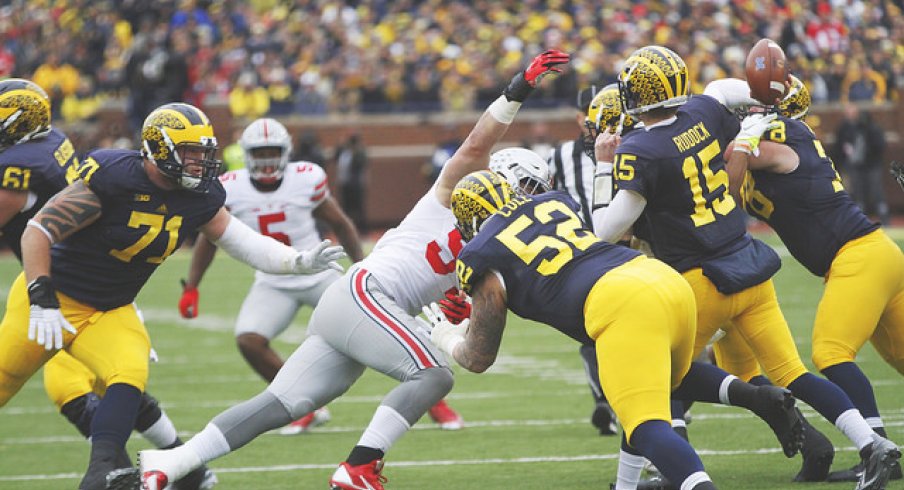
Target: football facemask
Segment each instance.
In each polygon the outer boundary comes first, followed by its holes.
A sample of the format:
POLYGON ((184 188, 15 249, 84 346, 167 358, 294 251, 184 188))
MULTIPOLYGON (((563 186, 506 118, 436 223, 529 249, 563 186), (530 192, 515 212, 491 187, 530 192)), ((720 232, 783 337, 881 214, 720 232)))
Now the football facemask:
POLYGON ((507 182, 495 172, 487 170, 470 173, 460 180, 453 190, 451 197, 451 208, 456 218, 456 227, 465 241, 472 240, 483 224, 489 217, 507 204, 514 197, 514 192, 507 182))
POLYGON ((183 189, 198 192, 206 192, 210 184, 217 176, 221 162, 215 159, 217 144, 210 121, 204 113, 195 107, 185 103, 170 103, 162 106, 155 110, 146 118, 141 132, 142 146, 142 155, 153 162, 163 174, 174 180, 183 189))

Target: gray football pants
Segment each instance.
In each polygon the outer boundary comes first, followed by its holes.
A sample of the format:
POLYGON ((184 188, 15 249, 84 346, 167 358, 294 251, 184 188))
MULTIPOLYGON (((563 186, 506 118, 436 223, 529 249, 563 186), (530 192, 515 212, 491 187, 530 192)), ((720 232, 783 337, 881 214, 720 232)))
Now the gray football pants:
POLYGON ((381 289, 375 278, 365 270, 355 267, 328 288, 315 309, 309 324, 308 336, 289 358, 270 385, 259 395, 229 409, 211 420, 223 433, 233 450, 245 444, 261 433, 284 425, 301 416, 327 404, 348 390, 368 366, 401 382, 380 403, 397 411, 411 426, 452 389, 453 381, 452 374, 441 351, 430 342, 428 335, 418 328, 416 320, 392 301, 381 289))

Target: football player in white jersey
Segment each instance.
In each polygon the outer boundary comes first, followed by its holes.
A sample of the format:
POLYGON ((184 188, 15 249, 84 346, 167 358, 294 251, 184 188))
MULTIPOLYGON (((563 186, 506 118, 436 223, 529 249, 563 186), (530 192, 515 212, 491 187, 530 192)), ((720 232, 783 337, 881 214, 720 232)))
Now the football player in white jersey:
POLYGON ((279 427, 343 394, 369 367, 398 380, 399 384, 385 396, 357 445, 331 477, 330 487, 337 490, 382 490, 385 477, 381 474, 384 454, 420 418, 452 389, 453 375, 442 352, 433 345, 415 318, 423 306, 443 298, 446 291, 456 287, 455 260, 463 244, 449 206, 452 188, 467 173, 487 167, 491 147, 501 139, 524 100, 547 73, 559 72, 570 56, 554 49, 536 56, 525 70, 517 74, 498 99, 489 106, 460 148, 444 166, 437 181, 399 225, 382 236, 369 257, 351 267, 345 275, 328 288, 315 309, 309 325, 309 334, 264 392, 221 413, 185 445, 174 450, 140 452, 140 480, 146 489, 160 489, 195 467, 233 451, 267 430, 279 427))
MULTIPOLYGON (((247 167, 229 172, 219 177, 227 193, 225 205, 234 216, 256 231, 299 249, 311 248, 321 242, 314 220, 320 220, 329 226, 354 263, 363 259, 361 243, 355 226, 330 194, 324 169, 314 163, 302 161, 288 162, 292 147, 291 136, 285 127, 275 119, 259 118, 246 127, 239 140, 247 167)), ((314 307, 327 287, 342 275, 338 271, 329 270, 303 277, 270 274, 258 271, 240 310, 235 326, 237 347, 245 359, 264 380, 270 383, 284 363, 270 345, 271 340, 287 329, 300 308, 306 305, 314 307)), ((201 237, 195 247, 187 279, 183 285, 183 293, 179 303, 180 314, 185 318, 195 318, 199 313, 199 284, 215 255, 217 247, 201 237)), ((296 434, 329 420, 329 411, 319 407, 316 411, 305 415, 282 429, 282 434, 296 434)))

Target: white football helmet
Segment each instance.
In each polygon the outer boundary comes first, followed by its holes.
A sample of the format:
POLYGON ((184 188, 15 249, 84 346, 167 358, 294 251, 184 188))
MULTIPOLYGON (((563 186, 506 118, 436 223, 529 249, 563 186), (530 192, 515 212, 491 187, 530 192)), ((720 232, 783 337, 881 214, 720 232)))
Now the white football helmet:
POLYGON ((540 194, 550 190, 550 179, 548 163, 536 153, 526 148, 514 147, 497 151, 490 156, 489 169, 501 175, 513 189, 520 190, 530 195, 540 194))
POLYGON ((277 120, 270 118, 259 118, 247 126, 239 140, 239 144, 244 152, 245 162, 252 180, 265 185, 272 185, 282 180, 292 149, 292 141, 287 129, 277 120), (262 148, 280 148, 280 156, 268 157, 254 157, 253 150, 262 148))

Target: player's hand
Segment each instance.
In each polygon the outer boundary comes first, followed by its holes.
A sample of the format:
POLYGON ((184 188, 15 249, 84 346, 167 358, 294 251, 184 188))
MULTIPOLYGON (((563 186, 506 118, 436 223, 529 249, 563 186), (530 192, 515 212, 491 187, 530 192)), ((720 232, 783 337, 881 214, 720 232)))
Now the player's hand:
POLYGON ((901 188, 904 189, 904 164, 896 161, 892 161, 890 165, 890 172, 893 176, 901 188))
POLYGON ((767 131, 777 128, 780 124, 776 119, 778 115, 774 113, 768 114, 757 113, 746 116, 741 123, 741 128, 735 139, 734 150, 750 154, 757 154, 758 146, 763 134, 767 131))
POLYGON ((441 309, 437 303, 432 303, 428 306, 424 306, 422 310, 425 316, 432 326, 430 333, 430 338, 433 343, 449 356, 454 358, 454 350, 456 346, 463 342, 469 323, 469 319, 463 319, 458 325, 454 324, 447 320, 441 309))
POLYGON ((570 55, 556 49, 550 49, 542 53, 535 57, 527 68, 514 76, 509 84, 503 92, 508 101, 512 101, 523 102, 546 75, 554 72, 561 73, 563 68, 559 65, 567 64, 570 60, 570 55))
POLYGON ((77 330, 66 320, 60 310, 60 305, 49 277, 45 276, 40 276, 27 286, 30 304, 28 339, 43 345, 46 350, 60 349, 64 346, 63 339, 63 329, 73 334, 77 334, 77 330))
POLYGON ((333 269, 341 273, 345 270, 337 261, 347 256, 342 246, 331 246, 331 240, 325 239, 321 243, 309 250, 299 252, 295 261, 293 272, 297 274, 311 274, 323 271, 327 269, 333 269))
POLYGON ((597 137, 595 141, 594 148, 595 157, 597 162, 613 162, 615 157, 615 151, 620 143, 621 139, 619 135, 606 131, 602 131, 597 137))
POLYGON ((188 286, 184 280, 180 280, 183 290, 183 291, 178 304, 179 312, 183 318, 190 319, 197 317, 199 313, 199 290, 194 286, 188 286))
POLYGON ((471 304, 467 295, 456 289, 446 292, 445 298, 439 301, 440 308, 445 317, 453 324, 459 324, 464 320, 469 318, 471 313, 471 304))

